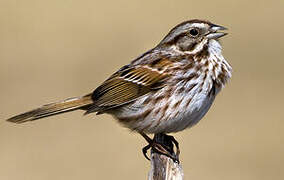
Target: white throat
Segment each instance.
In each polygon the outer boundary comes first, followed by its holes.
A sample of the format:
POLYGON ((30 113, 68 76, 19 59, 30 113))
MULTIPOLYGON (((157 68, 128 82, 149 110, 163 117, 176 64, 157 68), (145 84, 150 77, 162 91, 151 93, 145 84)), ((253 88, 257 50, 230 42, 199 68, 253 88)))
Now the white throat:
POLYGON ((213 77, 216 81, 220 81, 220 83, 223 87, 227 81, 231 78, 232 68, 226 60, 222 54, 222 48, 220 44, 217 40, 212 39, 209 41, 208 48, 209 55, 208 60, 210 61, 211 67, 208 68, 213 71, 213 77), (225 79, 220 79, 220 77, 224 78, 225 79))

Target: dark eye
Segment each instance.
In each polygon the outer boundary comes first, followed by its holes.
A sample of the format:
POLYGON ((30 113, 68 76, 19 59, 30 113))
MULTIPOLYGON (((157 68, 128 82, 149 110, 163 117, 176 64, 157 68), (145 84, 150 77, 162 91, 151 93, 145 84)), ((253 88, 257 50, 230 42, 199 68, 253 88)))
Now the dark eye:
POLYGON ((195 36, 197 36, 199 33, 197 29, 192 29, 189 31, 190 35, 195 36))

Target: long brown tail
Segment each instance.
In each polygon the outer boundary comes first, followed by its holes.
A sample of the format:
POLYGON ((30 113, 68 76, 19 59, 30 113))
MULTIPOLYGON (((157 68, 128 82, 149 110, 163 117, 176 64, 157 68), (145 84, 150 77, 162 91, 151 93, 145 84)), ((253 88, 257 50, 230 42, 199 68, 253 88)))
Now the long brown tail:
POLYGON ((17 115, 8 119, 7 121, 15 123, 25 123, 23 122, 31 121, 58 114, 75 110, 82 108, 85 108, 93 103, 93 101, 91 97, 91 94, 88 94, 88 95, 80 97, 71 98, 58 102, 44 105, 36 109, 17 115))

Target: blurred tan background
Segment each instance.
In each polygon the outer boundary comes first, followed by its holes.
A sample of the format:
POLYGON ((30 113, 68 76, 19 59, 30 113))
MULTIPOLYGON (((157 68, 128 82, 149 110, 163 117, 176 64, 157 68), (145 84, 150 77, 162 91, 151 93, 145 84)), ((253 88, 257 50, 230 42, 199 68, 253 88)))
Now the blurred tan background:
POLYGON ((150 164, 142 155, 141 148, 147 143, 139 136, 122 127, 108 115, 97 116, 91 115, 83 117, 81 112, 75 112, 25 124, 17 125, 4 122, 10 116, 50 102, 85 94, 90 92, 116 70, 158 43, 171 28, 182 21, 194 18, 206 19, 229 28, 229 35, 222 39, 224 54, 234 69, 233 77, 228 86, 220 93, 211 109, 204 119, 192 129, 175 134, 181 145, 181 157, 186 179, 213 180, 227 179, 234 180, 259 180, 274 179, 280 180, 284 178, 284 130, 283 102, 284 98, 284 60, 283 56, 284 0, 260 1, 237 0, 233 1, 194 1, 190 0, 178 1, 139 1, 51 0, 0 0, 0 84, 1 89, 0 120, 0 180, 48 180, 139 179, 146 179, 150 164))

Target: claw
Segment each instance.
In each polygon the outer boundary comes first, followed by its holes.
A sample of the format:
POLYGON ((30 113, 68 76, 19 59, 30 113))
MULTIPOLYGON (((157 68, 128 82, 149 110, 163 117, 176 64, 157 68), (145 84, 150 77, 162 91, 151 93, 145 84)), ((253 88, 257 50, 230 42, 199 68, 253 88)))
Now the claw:
POLYGON ((180 150, 178 141, 172 136, 169 136, 172 142, 173 142, 176 147, 176 154, 175 152, 177 162, 179 163, 179 160, 180 150))
POLYGON ((150 144, 149 144, 143 148, 142 151, 145 158, 150 161, 150 159, 147 155, 147 151, 151 148, 150 144))
POLYGON ((151 147, 153 152, 162 154, 172 159, 174 162, 179 163, 179 155, 180 153, 179 144, 173 136, 169 136, 164 134, 156 134, 153 140, 144 133, 140 133, 145 139, 149 144, 142 149, 143 155, 144 155, 146 159, 150 160, 150 159, 147 154, 147 152, 151 147), (177 146, 176 147, 176 154, 173 149, 173 147, 174 149, 173 145, 177 146), (163 143, 165 140, 167 144, 163 144, 163 143), (166 138, 168 139, 165 139, 166 138))

